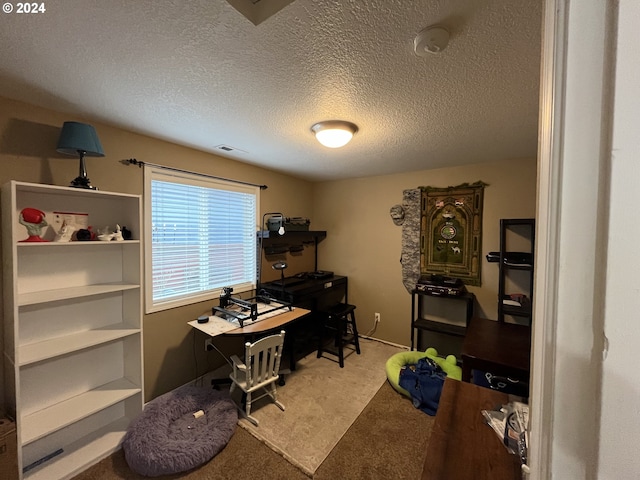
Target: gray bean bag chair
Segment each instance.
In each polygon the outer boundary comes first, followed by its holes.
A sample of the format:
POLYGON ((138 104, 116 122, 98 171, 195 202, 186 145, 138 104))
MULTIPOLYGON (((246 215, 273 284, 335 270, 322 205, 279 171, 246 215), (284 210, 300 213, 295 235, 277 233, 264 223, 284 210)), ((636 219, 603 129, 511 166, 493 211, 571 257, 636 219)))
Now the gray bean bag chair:
POLYGON ((174 474, 195 468, 210 460, 224 448, 235 431, 238 418, 237 409, 227 391, 218 391, 210 388, 186 386, 158 397, 147 404, 141 414, 131 422, 123 441, 123 448, 128 465, 136 473, 147 476, 156 476, 174 474))

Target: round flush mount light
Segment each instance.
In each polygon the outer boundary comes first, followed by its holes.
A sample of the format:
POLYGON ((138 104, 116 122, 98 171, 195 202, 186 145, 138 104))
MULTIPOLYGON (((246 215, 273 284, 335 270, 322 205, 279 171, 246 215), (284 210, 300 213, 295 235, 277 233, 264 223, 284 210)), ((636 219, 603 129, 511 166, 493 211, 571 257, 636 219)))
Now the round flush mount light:
POLYGON ((315 135, 318 141, 323 145, 330 148, 338 148, 347 144, 358 130, 357 126, 350 122, 338 120, 333 120, 315 123, 311 128, 311 130, 315 135))
POLYGON ((430 26, 418 33, 414 40, 414 50, 417 56, 426 56, 430 54, 436 54, 442 52, 448 45, 450 35, 447 29, 441 26, 430 26))

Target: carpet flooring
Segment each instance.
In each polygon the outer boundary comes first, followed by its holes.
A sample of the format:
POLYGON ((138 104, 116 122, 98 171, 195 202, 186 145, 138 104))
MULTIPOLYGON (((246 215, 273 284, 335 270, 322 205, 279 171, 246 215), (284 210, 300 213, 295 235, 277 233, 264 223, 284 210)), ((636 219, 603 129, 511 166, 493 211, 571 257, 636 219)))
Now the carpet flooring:
MULTIPOLYGON (((383 343, 364 340, 362 356, 352 355, 346 360, 344 370, 329 359, 317 359, 330 369, 327 381, 350 369, 356 376, 369 376, 375 385, 373 398, 367 399, 351 421, 342 426, 342 432, 336 441, 322 441, 316 445, 326 444, 328 452, 316 455, 314 463, 310 464, 304 454, 281 450, 300 443, 303 452, 319 438, 326 434, 324 430, 304 432, 305 415, 301 415, 295 431, 291 431, 285 440, 289 442, 286 447, 274 448, 275 440, 260 440, 244 425, 238 429, 225 449, 205 465, 180 475, 160 477, 164 479, 184 478, 193 480, 261 478, 295 480, 313 479, 322 480, 345 479, 354 480, 394 478, 400 480, 420 478, 434 419, 413 407, 409 399, 397 393, 384 378, 379 384, 379 370, 384 377, 384 367, 375 366, 362 371, 356 364, 358 357, 365 359, 365 349, 370 352, 383 343)), ((80 480, 145 479, 128 469, 122 450, 118 451, 74 478, 80 480)), ((255 412, 263 412, 259 429, 265 426, 267 416, 293 414, 297 409, 292 396, 286 400, 285 392, 294 385, 295 373, 287 378, 287 384, 280 389, 280 400, 287 406, 284 413, 269 403, 255 412)), ((333 404, 336 409, 345 409, 351 395, 348 385, 332 386, 331 390, 338 390, 338 398, 328 394, 326 405, 333 404)), ((315 363, 308 359, 309 367, 302 362, 298 373, 309 372, 315 363)), ((331 423, 331 410, 326 410, 325 417, 319 416, 321 422, 331 423)))
POLYGON ((317 358, 315 353, 308 355, 297 363, 297 370, 286 376, 286 386, 278 388, 278 399, 287 409, 283 412, 266 398, 258 402, 251 415, 259 421, 259 426, 255 426, 245 419, 240 420, 240 425, 310 476, 314 473, 386 380, 385 365, 388 358, 402 349, 380 342, 362 338, 360 342, 361 355, 352 353, 346 358, 344 369, 329 358, 317 358))

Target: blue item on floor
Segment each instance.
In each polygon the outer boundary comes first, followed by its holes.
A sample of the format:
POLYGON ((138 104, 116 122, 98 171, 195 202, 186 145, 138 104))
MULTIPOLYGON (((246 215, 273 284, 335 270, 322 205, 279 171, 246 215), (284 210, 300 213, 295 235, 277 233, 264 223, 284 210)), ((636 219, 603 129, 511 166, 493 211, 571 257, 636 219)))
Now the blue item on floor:
POLYGON ((423 357, 416 364, 403 367, 400 372, 399 385, 410 393, 414 406, 431 416, 435 415, 437 410, 446 374, 435 361, 427 357, 423 357))
POLYGON ((462 369, 457 365, 457 361, 455 355, 449 355, 445 358, 439 357, 436 349, 430 346, 425 352, 417 351, 405 351, 399 352, 391 356, 387 361, 385 367, 388 380, 394 389, 400 393, 409 397, 411 396, 409 392, 398 385, 401 368, 406 366, 415 364, 422 358, 427 357, 435 361, 449 377, 460 381, 462 377, 462 369))

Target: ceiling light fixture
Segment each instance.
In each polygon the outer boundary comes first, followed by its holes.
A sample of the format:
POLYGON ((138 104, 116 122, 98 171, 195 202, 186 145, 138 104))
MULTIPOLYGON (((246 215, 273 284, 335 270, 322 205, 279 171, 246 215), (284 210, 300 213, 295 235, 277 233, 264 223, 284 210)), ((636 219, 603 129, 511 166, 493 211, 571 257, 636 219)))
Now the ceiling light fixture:
POLYGON ((354 124, 350 122, 338 120, 333 120, 315 123, 311 128, 311 130, 315 135, 318 141, 323 145, 330 148, 338 148, 347 144, 358 130, 358 127, 354 124))

